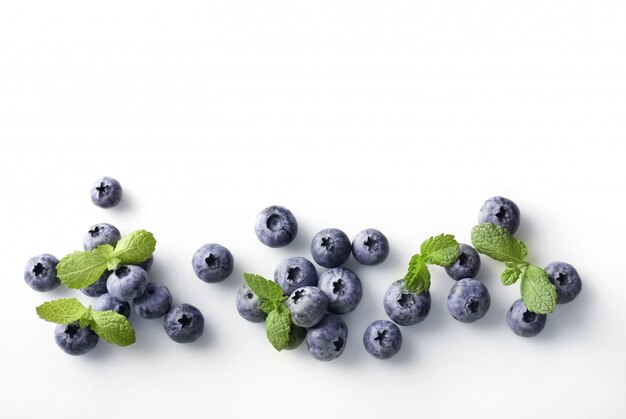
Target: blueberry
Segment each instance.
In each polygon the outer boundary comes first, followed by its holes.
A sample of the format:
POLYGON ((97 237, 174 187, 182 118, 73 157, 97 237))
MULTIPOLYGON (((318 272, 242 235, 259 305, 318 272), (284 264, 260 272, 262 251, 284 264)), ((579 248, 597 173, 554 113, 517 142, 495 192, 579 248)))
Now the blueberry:
POLYGON ((352 253, 355 259, 361 264, 370 266, 382 263, 387 257, 389 253, 389 242, 385 235, 379 231, 374 229, 366 229, 357 234, 352 243, 352 253))
POLYGON ((392 322, 385 320, 378 320, 370 324, 365 331, 363 338, 363 343, 366 351, 375 357, 381 359, 387 359, 392 357, 400 351, 402 344, 402 335, 400 329, 392 322))
POLYGON ((325 272, 321 275, 318 283, 318 287, 326 296, 328 300, 328 311, 337 314, 345 314, 354 311, 361 300, 363 293, 361 281, 353 271, 343 268, 334 268, 325 272))
POLYGON ((80 289, 81 292, 86 295, 92 297, 98 297, 108 292, 107 287, 107 282, 110 275, 112 271, 105 271, 96 282, 84 288, 80 289))
POLYGON ((91 227, 85 235, 83 241, 83 246, 85 251, 89 251, 96 248, 101 245, 106 244, 113 246, 115 246, 121 238, 121 233, 117 228, 110 224, 104 223, 100 223, 91 227))
POLYGON ((429 291, 419 294, 406 290, 405 281, 402 279, 392 283, 387 290, 384 296, 383 302, 384 308, 391 320, 400 325, 406 326, 416 324, 422 321, 428 316, 431 305, 431 297, 429 291))
POLYGON ((557 304, 565 304, 575 299, 582 289, 582 284, 581 279, 577 271, 572 265, 562 262, 553 262, 546 266, 544 270, 547 273, 550 280, 556 287, 557 301, 556 299, 557 304))
POLYGON ((146 271, 139 267, 134 265, 125 265, 117 268, 109 277, 107 283, 107 289, 111 296, 120 301, 130 301, 144 293, 147 285, 147 275, 146 271))
POLYGON ((204 318, 201 312, 195 306, 188 304, 180 304, 172 307, 165 316, 164 323, 164 329, 169 337, 176 342, 181 343, 187 343, 195 341, 203 334, 204 326, 204 318))
POLYGON ((108 292, 98 297, 93 306, 93 310, 98 311, 103 311, 112 310, 128 318, 130 315, 131 308, 129 303, 120 301, 111 296, 108 292))
POLYGON ((289 257, 282 260, 275 270, 274 275, 274 280, 282 288, 283 292, 287 295, 291 294, 295 289, 305 286, 313 286, 317 285, 318 279, 318 275, 315 266, 307 259, 303 257, 289 257))
POLYGON ((528 310, 521 299, 519 299, 513 303, 507 314, 506 320, 509 327, 516 335, 523 337, 532 337, 537 335, 544 329, 547 319, 547 314, 538 314, 528 310))
POLYGON ((348 329, 344 320, 339 316, 332 313, 328 313, 323 317, 321 321, 314 326, 308 329, 306 336, 307 347, 311 355, 317 359, 323 361, 328 361, 338 358, 343 352, 347 341, 348 333, 348 329))
POLYGON ((307 286, 296 289, 285 302, 291 312, 291 320, 294 325, 307 328, 312 327, 320 321, 326 312, 328 304, 328 300, 325 294, 319 288, 312 286, 307 286))
POLYGON ((351 249, 351 245, 348 236, 341 230, 333 228, 329 228, 321 231, 316 234, 312 240, 310 247, 311 254, 316 263, 323 267, 330 268, 338 267, 347 261, 350 255, 351 249))
POLYGON ((480 270, 481 263, 479 254, 474 248, 466 244, 460 244, 460 250, 458 259, 451 265, 445 268, 448 275, 453 279, 457 281, 464 278, 475 278, 480 270))
POLYGON ((512 201, 503 197, 498 196, 487 199, 481 208, 478 217, 479 224, 489 223, 497 225, 504 228, 513 234, 517 231, 520 223, 520 211, 517 205, 512 201))
POLYGON ((59 262, 57 258, 49 254, 41 254, 29 259, 26 264, 24 271, 24 279, 29 286, 33 289, 42 292, 49 291, 60 285, 60 280, 57 276, 56 268, 59 262))
POLYGON ((123 191, 120 183, 116 180, 110 177, 102 177, 96 181, 91 190, 91 201, 97 206, 103 208, 112 208, 119 204, 121 200, 123 191))
POLYGON ((448 295, 447 303, 449 312, 455 319, 465 323, 471 323, 483 317, 488 311, 490 304, 490 296, 486 287, 480 282, 474 279, 468 278, 463 278, 453 285, 448 295))
POLYGON ((99 339, 97 334, 88 327, 86 328, 81 328, 77 322, 69 324, 61 324, 56 326, 55 331, 55 340, 58 346, 66 353, 72 355, 82 355, 93 349, 97 344, 99 339))
POLYGON ((145 261, 138 264, 137 266, 141 267, 143 269, 147 272, 148 272, 153 264, 154 260, 154 256, 153 255, 149 255, 151 256, 146 260, 145 261))
POLYGON ((307 333, 307 329, 293 325, 291 325, 289 339, 289 343, 284 349, 290 350, 295 349, 301 345, 304 341, 307 333))
POLYGON ((245 284, 243 284, 238 291, 236 299, 236 304, 237 310, 241 317, 251 322, 258 323, 264 322, 267 316, 268 315, 259 309, 263 301, 245 284))
POLYGON ((192 258, 192 263, 193 269, 197 276, 203 281, 209 283, 216 283, 224 280, 233 272, 233 257, 230 251, 226 248, 218 244, 210 243, 199 248, 194 254, 192 258))
POLYGON ((264 244, 273 248, 282 247, 288 245, 296 236, 298 229, 296 218, 291 211, 284 207, 280 206, 271 206, 262 210, 257 216, 255 223, 255 232, 258 239, 264 244))
POLYGON ((133 308, 136 313, 143 318, 149 319, 153 319, 161 317, 167 313, 170 309, 172 304, 172 297, 170 291, 165 285, 158 283, 148 283, 145 291, 141 296, 137 297, 133 300, 133 308))

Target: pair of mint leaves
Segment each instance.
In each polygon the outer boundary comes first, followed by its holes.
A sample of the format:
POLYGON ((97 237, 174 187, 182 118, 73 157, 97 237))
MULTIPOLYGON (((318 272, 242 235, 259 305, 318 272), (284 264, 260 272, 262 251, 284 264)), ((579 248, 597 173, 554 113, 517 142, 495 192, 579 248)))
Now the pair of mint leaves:
MULTIPOLYGON (((550 281, 545 271, 539 267, 526 262, 528 251, 526 245, 520 240, 516 239, 505 229, 494 224, 481 224, 473 227, 471 236, 472 244, 477 251, 499 261, 504 262, 506 267, 501 276, 503 285, 511 285, 519 280, 523 302, 530 311, 541 314, 552 313, 556 305, 556 288, 550 281)), ((427 265, 431 264, 446 267, 451 265, 459 258, 459 245, 452 235, 444 234, 427 239, 422 243, 419 254, 414 255, 410 260, 408 271, 405 277, 405 286, 408 291, 420 294, 429 290, 430 286, 430 274, 427 265)))
POLYGON ((452 265, 459 257, 459 245, 453 235, 446 234, 442 234, 437 236, 431 237, 423 242, 420 247, 420 253, 411 257, 407 274, 405 276, 405 286, 407 290, 416 294, 420 294, 428 291, 430 287, 430 272, 426 266, 430 264, 445 267, 452 265))
POLYGON ((84 328, 88 327, 100 337, 109 342, 122 346, 127 346, 135 342, 135 332, 131 324, 126 317, 112 310, 102 311, 96 311, 92 310, 91 306, 87 307, 83 306, 76 298, 64 298, 46 302, 36 308, 36 311, 40 318, 47 321, 59 324, 69 324, 78 321, 80 327, 84 328))
POLYGON ((503 285, 511 285, 519 280, 523 302, 530 311, 541 314, 546 314, 554 311, 556 304, 556 288, 550 281, 545 271, 539 267, 526 262, 528 251, 526 246, 521 240, 515 239, 509 231, 494 224, 481 224, 473 227, 471 236, 472 244, 477 251, 506 264, 506 268, 501 275, 503 285))
POLYGON ((263 312, 267 314, 266 325, 266 334, 269 341, 276 350, 280 351, 288 347, 290 339, 291 327, 291 313, 289 307, 284 303, 289 297, 283 295, 283 289, 276 283, 266 279, 259 275, 248 273, 244 273, 244 279, 246 284, 262 301, 260 308, 263 312))
POLYGON ((115 247, 107 244, 101 245, 90 251, 78 251, 63 257, 57 266, 57 277, 69 288, 78 289, 86 287, 96 282, 106 270, 114 270, 121 265, 137 265, 147 260, 155 250, 156 241, 152 233, 145 230, 137 230, 120 239, 115 247))
MULTIPOLYGON (((144 230, 138 230, 129 234, 118 241, 115 247, 107 244, 101 245, 90 251, 78 251, 63 257, 57 266, 57 277, 69 288, 78 289, 86 287, 96 282, 106 270, 113 270, 122 265, 137 265, 149 259, 156 247, 156 240, 151 232, 144 230)), ((94 332, 107 341, 122 346, 126 346, 135 342, 135 332, 131 324, 126 317, 112 310, 102 311, 95 311, 90 307, 85 307, 76 298, 65 298, 47 302, 36 308, 38 316, 47 321, 60 324, 67 324, 78 321, 81 328, 89 326, 94 332)))

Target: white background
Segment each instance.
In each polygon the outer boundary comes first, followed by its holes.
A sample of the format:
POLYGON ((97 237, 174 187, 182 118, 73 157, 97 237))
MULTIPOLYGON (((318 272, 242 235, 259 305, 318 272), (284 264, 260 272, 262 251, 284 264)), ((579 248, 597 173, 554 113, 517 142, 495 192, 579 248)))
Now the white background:
POLYGON ((322 417, 605 418, 625 417, 621 400, 626 382, 623 256, 625 154, 620 143, 626 136, 626 4, 622 1, 283 1, 221 1, 191 2, 6 1, 0 5, 0 171, 2 283, 0 359, 0 418, 195 417, 322 417), (399 356, 384 362, 370 357, 361 346, 362 332, 371 321, 386 318, 381 299, 388 284, 403 275, 409 258, 427 236, 449 231, 466 243, 482 202, 493 194, 511 197, 522 208, 520 236, 529 245, 531 261, 542 266, 556 259, 574 263, 585 281, 582 294, 572 303, 558 308, 539 337, 524 340, 508 331, 504 315, 520 289, 499 284, 500 265, 484 258, 480 277, 492 293, 491 311, 478 323, 464 325, 450 318, 444 302, 452 282, 440 268, 433 268, 432 312, 422 324, 402 328, 404 344, 399 356), (137 329, 137 344, 120 349, 101 341, 89 355, 72 358, 56 348, 52 325, 37 318, 33 307, 49 299, 73 296, 88 304, 91 299, 66 288, 40 295, 25 285, 21 274, 27 258, 45 251, 61 256, 81 247, 83 233, 96 222, 111 222, 125 233, 146 227, 159 239, 150 279, 167 284, 176 301, 196 304, 206 316, 205 336, 195 344, 181 345, 167 339, 161 321, 132 318, 137 329), (233 304, 244 270, 271 276, 281 257, 308 254, 308 245, 315 231, 338 226, 352 237, 363 228, 376 227, 388 235, 393 249, 389 260, 377 268, 348 263, 364 282, 364 299, 356 311, 346 316, 350 334, 343 357, 329 363, 317 362, 305 348, 277 354, 265 339, 263 327, 240 319, 233 304), (258 243, 252 227, 256 212, 270 204, 283 204, 294 211, 301 229, 293 245, 275 251, 258 243), (237 264, 233 276, 221 284, 205 284, 195 277, 189 262, 194 251, 205 242, 219 242, 232 250, 237 264), (102 174, 119 178, 125 189, 123 205, 106 211, 91 205, 88 188, 102 174))

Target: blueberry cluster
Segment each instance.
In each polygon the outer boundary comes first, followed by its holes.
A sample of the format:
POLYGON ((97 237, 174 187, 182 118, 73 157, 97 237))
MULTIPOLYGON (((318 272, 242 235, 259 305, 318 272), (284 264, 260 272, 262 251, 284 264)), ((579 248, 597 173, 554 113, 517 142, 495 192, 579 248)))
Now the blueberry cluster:
MULTIPOLYGON (((362 265, 378 265, 386 259, 389 253, 389 242, 383 233, 374 229, 363 230, 351 241, 344 232, 336 228, 328 228, 317 233, 311 241, 310 248, 312 259, 319 265, 328 269, 319 276, 314 264, 303 256, 287 257, 280 262, 274 272, 274 280, 282 290, 285 305, 289 308, 291 324, 291 332, 288 349, 297 348, 304 340, 311 355, 319 360, 327 361, 335 359, 343 353, 347 341, 348 327, 341 315, 354 311, 360 302, 363 294, 362 284, 356 273, 342 266, 352 255, 362 265)), ((255 232, 259 241, 270 247, 282 247, 288 245, 295 238, 298 228, 296 218, 290 210, 281 206, 270 206, 261 211, 255 220, 255 232)), ((239 313, 246 320, 258 323, 264 322, 268 316, 262 309, 263 300, 252 291, 247 285, 243 284, 237 293, 236 306, 239 313)))
MULTIPOLYGON (((483 205, 479 213, 478 220, 480 224, 488 223, 497 225, 505 229, 512 235, 517 231, 521 221, 520 210, 514 202, 506 198, 497 196, 488 199, 483 205)), ((549 280, 556 289, 556 304, 563 304, 572 301, 580 292, 582 288, 582 281, 577 271, 572 265, 562 262, 552 262, 543 269, 547 275, 549 280)), ((536 313, 528 309, 521 298, 513 303, 508 312, 506 318, 508 326, 517 336, 530 337, 538 335, 543 329, 547 320, 547 314, 536 313)))
MULTIPOLYGON (((98 311, 112 310, 128 318, 132 310, 140 317, 146 319, 155 319, 164 317, 164 329, 168 336, 176 342, 184 343, 194 341, 202 335, 204 328, 204 319, 202 313, 195 307, 188 304, 172 305, 172 296, 168 288, 162 284, 148 281, 148 273, 153 263, 153 255, 139 265, 122 265, 111 271, 105 271, 97 281, 81 290, 83 294, 96 299, 92 305, 93 310, 98 311)), ((49 291, 59 286, 61 282, 57 275, 58 259, 50 254, 41 254, 28 260, 24 270, 24 278, 27 284, 36 291, 49 291)), ((55 330, 55 340, 61 349, 70 355, 82 355, 95 347, 99 337, 88 327, 81 327, 77 321, 69 324, 59 324, 55 330)), ((115 246, 122 237, 120 232, 115 226, 105 223, 98 223, 89 228, 83 239, 83 247, 85 251, 91 251, 102 245, 115 246)), ((91 192, 91 197, 94 204, 103 208, 111 208, 120 202, 122 195, 122 188, 117 180, 104 176, 96 182, 91 192)), ((209 279, 218 277, 209 271, 202 271, 209 279)), ((232 272, 232 255, 230 260, 232 272)))

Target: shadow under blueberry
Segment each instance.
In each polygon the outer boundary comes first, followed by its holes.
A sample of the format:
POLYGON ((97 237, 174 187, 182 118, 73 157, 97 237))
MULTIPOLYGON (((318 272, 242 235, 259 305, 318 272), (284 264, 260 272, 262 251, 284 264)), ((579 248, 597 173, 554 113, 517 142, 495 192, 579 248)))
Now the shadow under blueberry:
POLYGON ((134 207, 134 203, 131 194, 124 190, 119 204, 114 207, 108 209, 105 211, 110 211, 114 213, 120 213, 132 211, 134 207))
POLYGON ((589 287, 588 284, 583 282, 583 286, 581 292, 574 300, 564 304, 557 304, 554 312, 547 315, 546 325, 541 333, 531 339, 543 341, 543 342, 562 341, 567 338, 573 339, 586 334, 587 330, 590 326, 590 320, 589 310, 596 304, 593 292, 594 290, 589 287))

